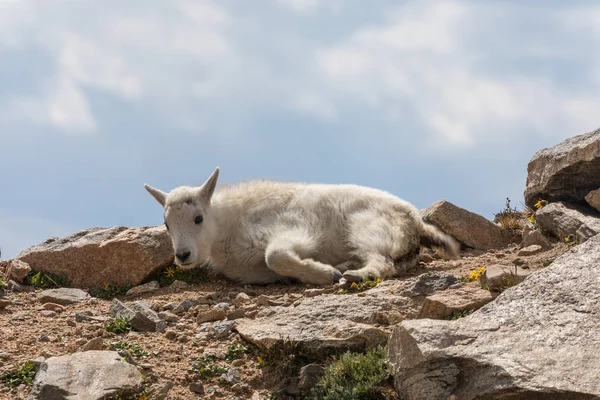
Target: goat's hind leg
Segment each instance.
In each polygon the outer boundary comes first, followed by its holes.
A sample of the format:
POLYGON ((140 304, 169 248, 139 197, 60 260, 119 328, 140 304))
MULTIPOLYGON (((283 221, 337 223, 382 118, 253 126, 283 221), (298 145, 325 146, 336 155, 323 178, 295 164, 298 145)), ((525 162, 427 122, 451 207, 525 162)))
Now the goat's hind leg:
POLYGON ((338 270, 330 265, 319 262, 310 258, 310 255, 315 253, 317 245, 313 239, 307 233, 297 230, 283 232, 273 237, 266 248, 265 256, 265 260, 268 267, 279 275, 298 279, 304 283, 322 285, 328 285, 338 281, 342 277, 342 273, 338 270))

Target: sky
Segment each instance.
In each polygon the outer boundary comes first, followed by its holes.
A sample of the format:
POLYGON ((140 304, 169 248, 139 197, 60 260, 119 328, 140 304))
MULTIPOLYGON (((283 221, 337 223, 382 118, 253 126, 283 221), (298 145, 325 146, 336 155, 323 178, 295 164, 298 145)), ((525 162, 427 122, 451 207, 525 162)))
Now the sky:
POLYGON ((180 185, 199 185, 219 166, 221 184, 258 179, 367 185, 388 191, 423 209, 441 198, 492 220, 510 197, 512 206, 522 208, 528 163, 536 151, 600 127, 597 116, 600 109, 600 3, 593 1, 506 1, 221 0, 0 0, 0 258, 12 258, 29 246, 91 227, 162 225, 162 207, 143 189, 144 182, 166 191, 180 185))

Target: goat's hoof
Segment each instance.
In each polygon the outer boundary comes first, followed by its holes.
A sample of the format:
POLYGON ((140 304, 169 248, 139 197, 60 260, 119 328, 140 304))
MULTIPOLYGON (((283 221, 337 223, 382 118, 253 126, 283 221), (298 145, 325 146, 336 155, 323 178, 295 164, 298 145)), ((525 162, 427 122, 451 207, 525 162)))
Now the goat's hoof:
POLYGON ((333 281, 334 283, 339 282, 342 277, 343 276, 341 272, 336 269, 334 269, 333 276, 333 281))
POLYGON ((361 282, 364 278, 361 273, 359 273, 356 271, 352 270, 348 270, 343 274, 343 278, 344 278, 349 282, 361 282))

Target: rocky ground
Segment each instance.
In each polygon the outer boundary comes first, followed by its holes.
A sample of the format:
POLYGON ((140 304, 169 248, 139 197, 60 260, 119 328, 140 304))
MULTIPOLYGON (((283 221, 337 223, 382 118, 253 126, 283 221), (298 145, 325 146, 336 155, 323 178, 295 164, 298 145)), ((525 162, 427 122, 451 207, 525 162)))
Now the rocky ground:
MULTIPOLYGON (((543 268, 559 255, 569 250, 569 244, 558 243, 552 249, 533 255, 519 256, 520 249, 516 246, 505 250, 491 251, 472 251, 463 255, 460 260, 447 261, 424 256, 427 263, 422 263, 405 277, 380 283, 377 287, 359 293, 337 294, 337 288, 319 288, 303 285, 240 286, 216 277, 205 283, 190 285, 180 282, 144 294, 116 297, 127 305, 137 301, 145 301, 168 322, 161 332, 146 332, 110 333, 105 327, 114 300, 89 297, 64 305, 57 304, 65 301, 47 298, 43 289, 28 288, 25 292, 9 291, 3 301, 11 303, 0 311, 0 375, 13 371, 28 361, 87 350, 108 350, 113 342, 125 342, 137 344, 148 354, 138 355, 132 350, 133 361, 147 379, 147 386, 154 395, 172 385, 166 399, 190 399, 207 398, 224 399, 275 398, 274 393, 286 386, 277 372, 278 366, 268 365, 268 355, 265 351, 241 338, 236 328, 236 322, 250 323, 263 315, 274 321, 280 313, 280 327, 293 326, 295 321, 285 318, 303 318, 287 313, 285 309, 302 309, 302 302, 318 302, 324 306, 336 296, 343 297, 342 303, 351 304, 350 298, 360 298, 378 290, 382 297, 388 296, 383 289, 409 281, 422 274, 435 271, 465 277, 484 266, 499 264, 508 266, 518 264, 526 270, 533 271, 543 268), (219 357, 215 363, 206 363, 208 367, 215 364, 227 368, 216 372, 214 376, 203 376, 191 370, 197 359, 213 353, 219 357)), ((0 399, 26 398, 32 387, 24 384, 12 389, 3 384, 0 390, 0 399)), ((368 325, 383 328, 389 335, 393 321, 379 321, 368 325)), ((254 335, 250 326, 248 339, 260 344, 270 345, 261 335, 254 335)), ((478 281, 459 283, 460 287, 481 290, 478 281)), ((304 310, 315 318, 324 310, 311 306, 304 310)), ((345 330, 344 321, 333 318, 333 322, 341 325, 330 329, 345 330)), ((339 337, 340 342, 352 339, 339 337)))

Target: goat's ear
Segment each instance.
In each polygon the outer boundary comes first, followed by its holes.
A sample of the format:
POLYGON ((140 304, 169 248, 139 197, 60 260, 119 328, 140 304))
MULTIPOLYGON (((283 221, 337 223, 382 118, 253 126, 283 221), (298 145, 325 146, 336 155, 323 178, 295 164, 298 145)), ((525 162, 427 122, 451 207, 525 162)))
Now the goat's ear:
POLYGON ((144 184, 145 189, 158 201, 158 203, 165 207, 166 201, 167 193, 166 193, 147 184, 144 184))
POLYGON ((199 195, 202 201, 209 202, 215 190, 217 184, 219 173, 219 167, 217 167, 212 174, 202 185, 199 189, 199 195))

